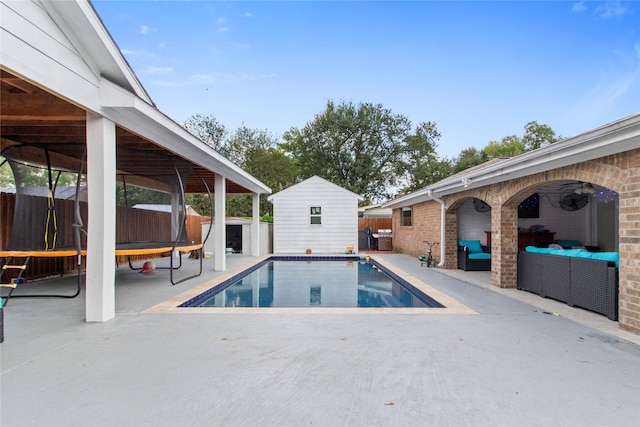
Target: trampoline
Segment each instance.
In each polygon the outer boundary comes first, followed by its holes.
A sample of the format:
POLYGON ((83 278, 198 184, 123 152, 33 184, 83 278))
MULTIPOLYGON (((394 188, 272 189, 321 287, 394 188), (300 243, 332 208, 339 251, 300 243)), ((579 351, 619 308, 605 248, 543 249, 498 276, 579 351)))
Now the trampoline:
MULTIPOLYGON (((1 153, 14 175, 16 197, 10 240, 0 255, 3 261, 0 276, 1 287, 10 289, 2 296, 5 306, 12 297, 52 297, 73 298, 80 295, 87 236, 85 227, 87 217, 85 161, 86 151, 84 144, 59 144, 27 144, 10 146, 1 153), (21 294, 15 291, 23 285, 25 272, 34 258, 39 258, 76 260, 77 288, 69 294, 21 294)), ((170 282, 173 286, 202 274, 202 249, 211 232, 211 224, 201 243, 189 241, 186 231, 186 218, 185 185, 193 169, 190 163, 165 152, 152 152, 116 147, 117 189, 116 243, 113 254, 117 257, 126 257, 130 268, 135 270, 131 257, 169 255, 170 282), (162 216, 137 212, 131 205, 130 199, 135 197, 138 201, 151 196, 156 203, 167 202, 171 210, 162 216), (174 272, 182 267, 182 254, 196 252, 200 268, 195 274, 177 278, 174 272), (130 162, 140 162, 144 159, 149 168, 131 168, 130 162), (125 171, 137 170, 136 175, 125 171), (136 222, 131 217, 139 217, 136 222)), ((211 212, 213 203, 209 188, 204 179, 198 175, 208 195, 211 212)))

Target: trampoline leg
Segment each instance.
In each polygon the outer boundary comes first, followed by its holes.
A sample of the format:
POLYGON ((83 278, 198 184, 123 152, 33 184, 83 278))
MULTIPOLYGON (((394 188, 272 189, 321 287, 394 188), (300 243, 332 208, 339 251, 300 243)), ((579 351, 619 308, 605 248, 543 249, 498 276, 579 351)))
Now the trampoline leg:
POLYGON ((81 293, 82 281, 82 260, 81 255, 78 255, 78 267, 77 288, 75 292, 69 295, 57 294, 41 294, 19 295, 13 295, 13 293, 20 283, 16 283, 16 280, 21 278, 26 269, 27 265, 30 260, 31 256, 26 257, 23 265, 8 265, 11 258, 8 258, 7 263, 4 264, 2 273, 0 273, 0 278, 2 275, 6 269, 16 268, 22 270, 17 278, 15 278, 13 284, 3 285, 3 286, 12 288, 6 296, 2 296, 3 302, 2 307, 6 306, 10 298, 29 298, 44 297, 73 298, 77 297, 81 293))
MULTIPOLYGON (((199 254, 198 258, 199 260, 199 272, 193 275, 183 278, 179 280, 174 280, 173 274, 174 268, 171 268, 170 273, 170 278, 172 285, 175 285, 183 282, 190 279, 200 276, 202 272, 203 267, 203 263, 202 259, 203 257, 202 248, 200 248, 199 250, 198 248, 199 254)), ((180 251, 180 266, 182 262, 181 260, 182 254, 180 251)), ((171 267, 173 267, 173 257, 171 260, 171 267)))

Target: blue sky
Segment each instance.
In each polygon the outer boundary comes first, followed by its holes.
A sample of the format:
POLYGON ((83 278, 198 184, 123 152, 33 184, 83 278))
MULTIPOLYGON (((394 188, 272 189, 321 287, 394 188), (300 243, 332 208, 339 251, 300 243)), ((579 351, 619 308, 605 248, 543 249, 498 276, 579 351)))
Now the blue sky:
POLYGON ((533 120, 550 125, 559 136, 570 137, 640 111, 640 2, 608 1, 468 1, 412 1, 408 2, 362 1, 115 1, 93 0, 94 7, 159 109, 181 124, 195 113, 214 116, 231 131, 241 126, 268 130, 278 137, 292 127, 301 128, 325 108, 327 100, 378 103, 416 123, 433 120, 442 134, 437 151, 441 156, 452 158, 468 147, 482 148, 489 142, 510 135, 522 136, 525 124, 533 120))

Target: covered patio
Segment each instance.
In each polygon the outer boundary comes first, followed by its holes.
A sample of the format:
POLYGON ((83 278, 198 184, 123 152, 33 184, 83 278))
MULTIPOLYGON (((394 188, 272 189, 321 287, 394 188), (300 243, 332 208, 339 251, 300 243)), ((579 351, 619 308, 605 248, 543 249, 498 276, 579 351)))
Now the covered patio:
MULTIPOLYGON (((0 116, 0 138, 2 151, 17 146, 47 147, 47 159, 34 157, 34 161, 73 171, 86 153, 88 216, 86 255, 86 320, 100 322, 112 319, 115 314, 114 280, 116 236, 116 175, 125 176, 142 187, 165 190, 161 184, 148 178, 150 174, 171 173, 173 158, 192 170, 187 181, 180 184, 184 193, 213 193, 215 200, 215 220, 214 269, 225 271, 225 198, 228 193, 251 195, 254 230, 250 253, 258 254, 259 195, 271 193, 269 188, 189 133, 158 109, 129 66, 89 2, 1 2, 2 51, 0 69, 0 94, 2 101, 0 116)), ((0 227, 0 241, 6 241, 7 227, 0 227)))

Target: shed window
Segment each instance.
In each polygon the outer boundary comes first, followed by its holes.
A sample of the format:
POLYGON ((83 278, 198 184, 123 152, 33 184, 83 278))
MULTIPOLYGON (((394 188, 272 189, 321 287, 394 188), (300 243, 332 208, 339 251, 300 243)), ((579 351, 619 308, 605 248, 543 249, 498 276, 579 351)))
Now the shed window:
POLYGON ((401 222, 402 226, 412 226, 412 207, 403 207, 402 209, 401 218, 401 222))
POLYGON ((322 223, 321 220, 321 207, 310 207, 310 224, 316 225, 320 225, 322 223))

